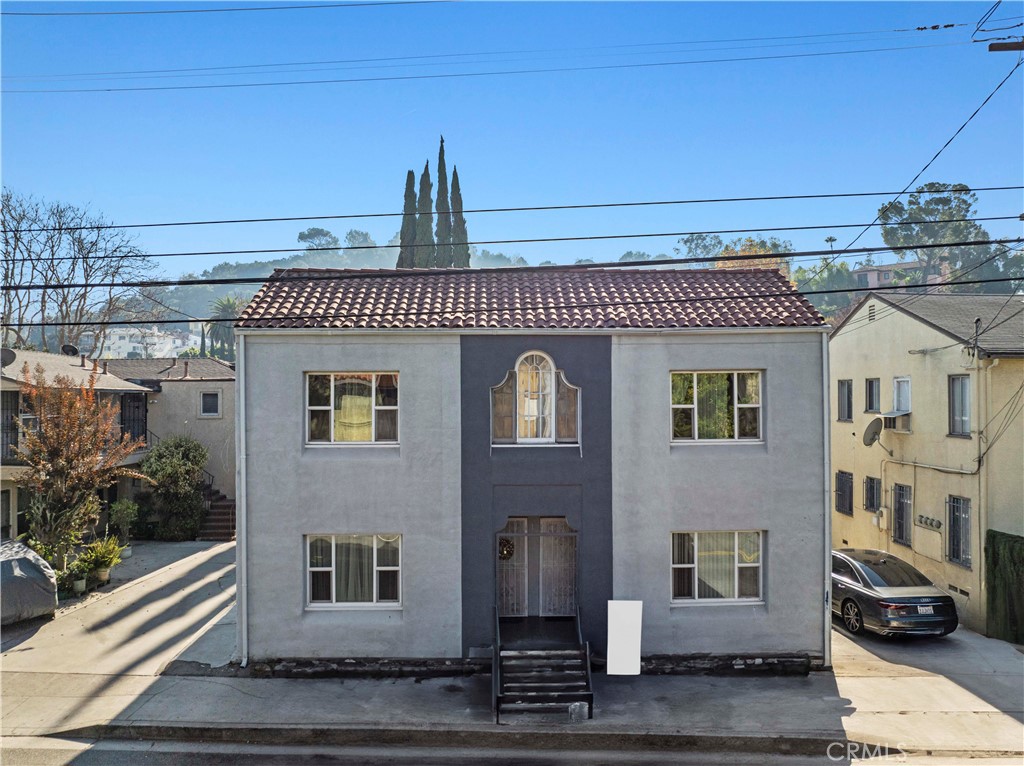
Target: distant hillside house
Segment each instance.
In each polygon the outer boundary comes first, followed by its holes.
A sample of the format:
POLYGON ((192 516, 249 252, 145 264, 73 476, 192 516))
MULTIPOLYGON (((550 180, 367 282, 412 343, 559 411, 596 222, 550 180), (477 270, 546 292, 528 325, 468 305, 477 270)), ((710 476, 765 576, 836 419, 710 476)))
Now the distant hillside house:
POLYGON ((609 599, 643 601, 642 655, 791 653, 821 664, 828 655, 827 327, 818 313, 776 270, 525 269, 502 272, 288 270, 259 290, 237 324, 239 391, 239 651, 247 659, 291 657, 388 657, 461 658, 488 651, 495 641, 496 614, 502 634, 541 644, 563 624, 604 654, 609 599))

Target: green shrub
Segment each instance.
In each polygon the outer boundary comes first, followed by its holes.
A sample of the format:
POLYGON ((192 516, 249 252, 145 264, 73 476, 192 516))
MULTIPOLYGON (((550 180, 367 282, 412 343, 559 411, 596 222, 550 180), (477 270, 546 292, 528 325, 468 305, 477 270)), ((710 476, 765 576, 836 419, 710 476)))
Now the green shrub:
POLYGON ((121 541, 126 544, 130 541, 131 526, 136 523, 139 513, 139 506, 136 502, 126 499, 121 499, 112 503, 108 510, 108 523, 118 531, 121 541))
POLYGON ((203 492, 203 473, 208 460, 208 452, 198 441, 186 436, 176 436, 165 439, 155 446, 140 467, 153 483, 151 511, 158 519, 154 535, 156 539, 176 541, 196 539, 205 511, 203 492))
POLYGON ((120 553, 125 549, 118 541, 116 537, 108 537, 99 539, 88 545, 78 560, 85 559, 91 570, 98 569, 107 569, 121 563, 120 553))

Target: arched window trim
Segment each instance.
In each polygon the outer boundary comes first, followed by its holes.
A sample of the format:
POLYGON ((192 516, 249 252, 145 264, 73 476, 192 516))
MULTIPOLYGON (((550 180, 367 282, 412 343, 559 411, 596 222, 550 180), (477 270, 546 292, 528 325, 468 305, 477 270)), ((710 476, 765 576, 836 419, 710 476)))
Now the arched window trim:
POLYGON ((508 370, 501 382, 490 388, 490 412, 491 446, 505 447, 512 446, 536 446, 579 447, 582 455, 582 449, 580 436, 582 428, 581 415, 582 390, 569 382, 563 370, 557 367, 551 355, 537 349, 531 349, 521 354, 517 359, 512 369, 508 370), (551 370, 550 389, 548 393, 551 403, 551 436, 539 438, 527 438, 519 436, 519 387, 518 372, 525 359, 532 355, 539 356, 546 360, 551 370), (560 385, 575 396, 575 426, 576 438, 573 442, 561 441, 558 427, 559 417, 558 394, 560 385), (511 438, 497 438, 495 434, 495 394, 510 384, 512 389, 511 438))

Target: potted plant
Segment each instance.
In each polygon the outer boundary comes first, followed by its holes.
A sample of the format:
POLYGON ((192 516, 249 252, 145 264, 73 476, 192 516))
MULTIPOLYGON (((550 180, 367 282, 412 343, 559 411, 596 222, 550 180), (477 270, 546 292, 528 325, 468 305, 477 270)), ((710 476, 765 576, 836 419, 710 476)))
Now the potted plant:
POLYGON ((72 586, 72 590, 75 595, 80 596, 84 594, 87 586, 87 578, 90 569, 88 560, 80 557, 68 567, 69 576, 72 586))
POLYGON ((131 556, 132 552, 130 537, 131 526, 136 522, 139 512, 139 505, 131 500, 121 499, 112 503, 108 510, 108 521, 117 531, 123 547, 120 558, 127 558, 131 556))
POLYGON ((87 556, 94 569, 98 582, 105 583, 109 581, 110 569, 121 562, 121 553, 123 549, 116 537, 106 537, 91 543, 87 548, 87 556))

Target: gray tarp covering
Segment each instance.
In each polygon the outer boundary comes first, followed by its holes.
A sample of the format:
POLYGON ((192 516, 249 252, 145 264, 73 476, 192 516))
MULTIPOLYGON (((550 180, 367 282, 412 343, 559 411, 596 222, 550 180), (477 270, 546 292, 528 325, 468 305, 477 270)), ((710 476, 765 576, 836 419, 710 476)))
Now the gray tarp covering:
POLYGON ((0 545, 0 601, 2 616, 0 623, 3 625, 40 616, 53 614, 57 606, 56 576, 50 566, 39 556, 25 545, 16 541, 4 540, 0 545))

